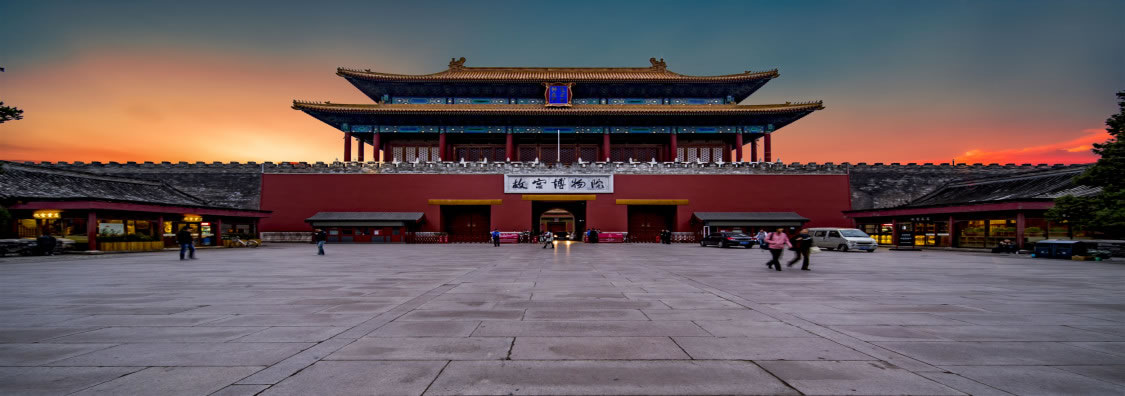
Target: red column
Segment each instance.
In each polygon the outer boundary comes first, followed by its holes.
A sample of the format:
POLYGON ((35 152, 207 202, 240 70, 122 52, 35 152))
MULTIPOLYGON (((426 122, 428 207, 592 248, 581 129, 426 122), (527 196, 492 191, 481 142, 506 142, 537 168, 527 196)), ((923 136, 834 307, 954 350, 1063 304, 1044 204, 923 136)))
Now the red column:
POLYGON ((1026 223, 1025 214, 1022 212, 1018 212, 1016 216, 1016 232, 1017 246, 1021 249, 1025 248, 1024 247, 1025 227, 1026 223))
POLYGON ((738 132, 735 137, 735 162, 743 162, 743 136, 741 132, 738 132))
POLYGON ((164 220, 163 215, 159 215, 157 221, 155 236, 159 241, 163 242, 164 224, 164 220))
POLYGON ((89 245, 88 250, 98 250, 97 241, 97 235, 98 229, 96 212, 93 211, 88 212, 87 225, 87 236, 89 245))
POLYGON ((512 132, 506 132, 506 141, 505 152, 506 160, 511 160, 515 158, 514 143, 514 138, 512 132))
POLYGON ((443 131, 439 135, 439 144, 438 142, 439 150, 439 158, 443 161, 449 161, 446 150, 447 149, 446 144, 446 135, 443 131))
POLYGON ((603 135, 603 156, 605 161, 610 162, 611 158, 610 135, 607 127, 607 131, 603 135))
POLYGON ((213 224, 213 231, 215 238, 215 246, 222 246, 222 233, 223 229, 222 222, 220 218, 216 218, 215 222, 213 224))
POLYGON ((764 134, 764 162, 772 162, 771 149, 771 134, 764 134))
POLYGON ((677 150, 678 152, 677 143, 677 133, 670 133, 669 150, 669 161, 677 161, 677 150))
POLYGON ((757 146, 758 146, 757 142, 757 138, 752 138, 750 143, 751 145, 750 161, 752 162, 756 162, 758 161, 758 157, 757 153, 758 151, 757 146))
POLYGON ((365 153, 364 155, 365 147, 365 143, 362 138, 358 138, 360 139, 357 139, 358 149, 358 161, 360 162, 364 162, 365 158, 365 153))
POLYGON ((373 160, 376 162, 382 162, 381 151, 381 144, 380 133, 377 132, 373 134, 373 149, 374 147, 373 160))
POLYGON ((351 138, 352 136, 350 132, 344 132, 344 161, 347 162, 351 161, 351 138))
POLYGON ((947 232, 948 236, 947 240, 945 244, 946 247, 953 247, 953 242, 956 235, 954 227, 955 223, 952 215, 948 216, 948 221, 947 232))

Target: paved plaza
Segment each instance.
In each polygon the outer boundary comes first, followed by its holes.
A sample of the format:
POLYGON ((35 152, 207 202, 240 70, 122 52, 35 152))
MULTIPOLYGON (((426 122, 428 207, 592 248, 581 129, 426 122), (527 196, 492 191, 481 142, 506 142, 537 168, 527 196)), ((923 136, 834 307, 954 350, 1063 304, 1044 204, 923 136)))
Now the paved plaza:
POLYGON ((921 394, 929 395, 1060 394, 1125 394, 1125 263, 1060 261, 962 252, 824 252, 813 256, 813 271, 770 271, 763 266, 768 254, 761 250, 703 248, 692 245, 561 245, 555 252, 530 245, 328 245, 328 256, 316 257, 313 245, 274 245, 262 248, 200 250, 198 261, 178 261, 175 252, 0 259, 0 394, 307 395, 360 394, 396 395, 617 394, 921 394))

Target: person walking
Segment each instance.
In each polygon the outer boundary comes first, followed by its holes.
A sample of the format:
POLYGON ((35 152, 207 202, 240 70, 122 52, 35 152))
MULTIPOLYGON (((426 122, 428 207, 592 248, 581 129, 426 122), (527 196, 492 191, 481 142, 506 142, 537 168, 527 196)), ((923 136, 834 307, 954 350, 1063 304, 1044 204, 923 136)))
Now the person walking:
POLYGON ((597 229, 592 229, 591 232, 591 243, 599 243, 599 230, 597 229))
POLYGON ((47 231, 44 231, 42 235, 36 239, 37 245, 37 249, 40 255, 49 256, 54 254, 57 243, 57 239, 49 234, 47 231))
POLYGON ((542 240, 545 242, 542 248, 546 249, 549 245, 553 250, 555 247, 553 241, 553 235, 550 231, 543 233, 542 240))
POLYGON ((810 271, 809 266, 809 257, 812 246, 812 239, 807 229, 802 229, 797 236, 793 238, 793 249, 795 252, 796 256, 786 264, 788 267, 792 267, 799 260, 803 258, 803 262, 801 270, 810 271))
POLYGON ((500 245, 500 233, 498 229, 494 229, 491 233, 491 237, 493 244, 494 247, 499 247, 500 245))
POLYGON ((193 245, 193 237, 191 231, 187 225, 184 225, 176 235, 177 242, 180 246, 180 260, 185 260, 185 252, 190 252, 187 257, 194 260, 195 249, 193 245))
POLYGON ((767 234, 764 229, 760 229, 756 236, 756 239, 760 247, 764 249, 768 247, 766 240, 767 236, 767 234))
POLYGON ((325 255, 324 246, 327 240, 327 234, 324 230, 320 229, 314 230, 313 239, 317 246, 318 251, 317 255, 325 255))
POLYGON ((776 268, 777 271, 782 271, 780 261, 784 249, 792 246, 788 237, 784 232, 784 228, 777 228, 775 232, 768 235, 765 239, 771 254, 772 258, 767 264, 767 268, 776 268))

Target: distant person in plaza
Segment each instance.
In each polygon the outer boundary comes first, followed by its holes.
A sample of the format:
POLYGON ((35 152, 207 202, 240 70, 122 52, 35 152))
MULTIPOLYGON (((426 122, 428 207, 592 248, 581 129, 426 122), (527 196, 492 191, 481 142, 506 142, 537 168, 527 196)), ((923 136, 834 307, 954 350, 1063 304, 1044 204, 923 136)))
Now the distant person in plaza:
POLYGON ((190 252, 187 258, 194 259, 195 250, 193 244, 193 237, 190 229, 186 224, 177 232, 176 237, 177 242, 180 246, 180 260, 185 260, 185 252, 190 252))
POLYGON ((767 264, 767 268, 776 268, 777 271, 781 271, 780 259, 785 248, 792 247, 791 243, 783 228, 777 228, 775 232, 769 234, 765 239, 772 258, 767 264))
POLYGON ((793 249, 795 252, 796 256, 786 264, 788 267, 792 267, 799 260, 803 259, 801 270, 809 271, 809 256, 812 246, 812 238, 807 229, 802 229, 797 236, 793 238, 793 249))
POLYGON ((1004 239, 999 243, 997 247, 992 249, 992 253, 1018 253, 1018 245, 1009 239, 1004 239))
POLYGON ((764 229, 760 229, 756 236, 756 238, 761 248, 767 248, 766 237, 767 239, 767 234, 765 230, 764 229))
POLYGON ((53 255, 57 244, 57 239, 46 232, 44 232, 41 236, 36 239, 37 245, 40 255, 44 255, 46 256, 53 255))
POLYGON ((320 229, 314 229, 313 239, 317 246, 318 251, 317 255, 325 255, 324 246, 327 240, 327 234, 324 230, 320 229))
POLYGON ((493 243, 494 248, 495 247, 499 247, 500 245, 500 233, 497 229, 493 229, 490 235, 493 243))
POLYGON ((599 241, 599 233, 597 229, 592 229, 590 230, 590 234, 589 241, 592 243, 598 243, 599 241))
POLYGON ((543 234, 542 238, 545 243, 542 247, 543 248, 547 248, 549 245, 553 250, 554 248, 553 239, 553 235, 552 233, 548 231, 543 234))

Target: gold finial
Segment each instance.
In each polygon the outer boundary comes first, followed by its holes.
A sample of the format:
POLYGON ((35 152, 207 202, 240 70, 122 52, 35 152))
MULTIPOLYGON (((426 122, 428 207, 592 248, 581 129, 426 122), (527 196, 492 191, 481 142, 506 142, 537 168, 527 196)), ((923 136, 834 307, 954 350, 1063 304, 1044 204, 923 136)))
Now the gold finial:
POLYGON ((464 63, 466 62, 466 58, 464 57, 460 57, 459 59, 455 58, 451 58, 451 60, 449 64, 449 69, 456 70, 458 70, 464 68, 464 63))
POLYGON ((654 69, 661 70, 666 70, 666 64, 663 58, 661 58, 658 60, 655 58, 650 58, 651 67, 654 69))

